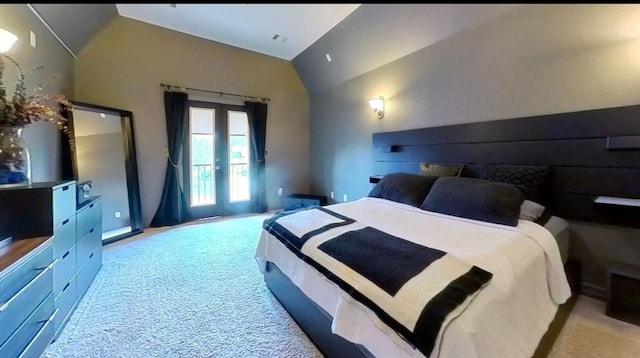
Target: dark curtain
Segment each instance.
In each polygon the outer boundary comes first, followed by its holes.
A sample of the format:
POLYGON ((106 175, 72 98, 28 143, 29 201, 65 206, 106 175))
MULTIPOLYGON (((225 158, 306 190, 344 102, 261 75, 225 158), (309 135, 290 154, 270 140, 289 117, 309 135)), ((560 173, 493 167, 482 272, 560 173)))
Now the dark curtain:
POLYGON ((257 213, 266 212, 268 208, 266 194, 265 167, 266 119, 267 121, 267 104, 256 102, 245 102, 245 107, 248 119, 251 137, 251 144, 252 156, 250 156, 251 184, 252 212, 257 213))
POLYGON ((182 156, 183 145, 187 126, 188 114, 188 96, 186 93, 165 91, 164 94, 168 147, 168 155, 167 166, 164 186, 160 203, 156 213, 151 223, 152 227, 175 225, 191 220, 186 200, 184 196, 179 175, 178 162, 182 156))

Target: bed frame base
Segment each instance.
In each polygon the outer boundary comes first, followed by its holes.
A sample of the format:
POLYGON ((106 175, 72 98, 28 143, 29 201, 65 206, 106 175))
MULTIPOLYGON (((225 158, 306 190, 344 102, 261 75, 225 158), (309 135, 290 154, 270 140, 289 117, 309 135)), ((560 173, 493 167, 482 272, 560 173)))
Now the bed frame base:
POLYGON ((301 328, 323 354, 327 357, 365 357, 370 358, 374 356, 362 346, 354 344, 331 332, 331 317, 319 306, 308 298, 298 287, 293 284, 287 276, 283 274, 275 264, 267 262, 266 270, 264 276, 267 286, 282 305, 301 328))
MULTIPOLYGON (((352 343, 331 332, 331 316, 311 300, 281 272, 275 264, 267 262, 264 278, 266 285, 290 315, 323 354, 328 357, 370 358, 374 357, 368 350, 361 345, 352 343)), ((565 266, 568 279, 572 289, 573 295, 566 303, 560 306, 556 315, 538 346, 533 357, 538 358, 547 357, 552 348, 554 343, 568 318, 580 292, 580 283, 581 267, 580 262, 569 260, 565 266)))

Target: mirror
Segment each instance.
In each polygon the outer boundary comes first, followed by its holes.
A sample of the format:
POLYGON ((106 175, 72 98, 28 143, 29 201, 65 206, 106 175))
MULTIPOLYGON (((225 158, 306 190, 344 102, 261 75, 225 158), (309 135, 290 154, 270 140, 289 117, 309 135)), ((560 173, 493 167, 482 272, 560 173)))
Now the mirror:
POLYGON ((77 180, 78 186, 87 181, 91 182, 91 195, 102 195, 103 229, 102 239, 104 245, 142 232, 142 221, 140 197, 132 113, 129 111, 72 101, 73 106, 68 115, 73 141, 71 155, 71 167, 73 179, 77 180))

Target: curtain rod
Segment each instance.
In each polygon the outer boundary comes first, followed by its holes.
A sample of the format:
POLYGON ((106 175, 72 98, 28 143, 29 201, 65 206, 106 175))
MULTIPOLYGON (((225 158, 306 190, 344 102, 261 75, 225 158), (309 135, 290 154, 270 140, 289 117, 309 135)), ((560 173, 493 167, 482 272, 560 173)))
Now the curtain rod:
POLYGON ((229 96, 242 97, 246 99, 252 99, 263 102, 267 102, 270 101, 270 98, 262 97, 249 96, 237 94, 208 90, 192 88, 162 83, 159 85, 170 90, 173 89, 186 90, 204 92, 218 94, 221 96, 229 96))

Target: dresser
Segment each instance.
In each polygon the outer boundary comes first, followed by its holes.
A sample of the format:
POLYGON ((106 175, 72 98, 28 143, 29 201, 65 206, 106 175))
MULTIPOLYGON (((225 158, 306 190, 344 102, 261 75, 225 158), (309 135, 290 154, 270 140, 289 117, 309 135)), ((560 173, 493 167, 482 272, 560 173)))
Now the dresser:
MULTIPOLYGON (((36 183, 30 186, 8 189, 0 189, 0 212, 11 213, 0 218, 0 226, 18 241, 26 238, 40 236, 53 236, 50 250, 55 263, 51 268, 52 282, 52 300, 55 313, 52 323, 52 340, 58 336, 73 313, 78 303, 90 286, 102 266, 102 200, 100 196, 93 197, 78 207, 76 203, 76 181, 71 181, 36 183)), ((0 352, 0 357, 6 356, 0 352)))
POLYGON ((0 249, 0 357, 38 357, 53 338, 54 334, 55 320, 59 312, 54 306, 53 279, 53 270, 56 262, 53 256, 53 237, 44 237, 16 240, 0 249))

